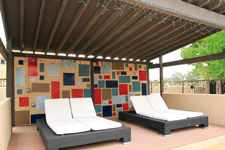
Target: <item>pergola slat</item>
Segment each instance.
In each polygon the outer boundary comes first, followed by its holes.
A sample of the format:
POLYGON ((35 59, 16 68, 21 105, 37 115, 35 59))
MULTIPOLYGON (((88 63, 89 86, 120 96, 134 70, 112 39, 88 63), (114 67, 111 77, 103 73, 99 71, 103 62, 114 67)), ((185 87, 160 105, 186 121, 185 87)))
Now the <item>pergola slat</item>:
POLYGON ((24 36, 23 38, 24 34, 24 0, 20 0, 20 49, 22 52, 23 48, 23 40, 24 36))
POLYGON ((211 4, 203 8, 205 8, 211 10, 213 10, 219 7, 221 3, 221 0, 215 0, 214 2, 210 3, 211 4))
POLYGON ((0 39, 0 52, 5 60, 7 61, 7 54, 8 56, 7 51, 3 43, 1 37, 0 39))

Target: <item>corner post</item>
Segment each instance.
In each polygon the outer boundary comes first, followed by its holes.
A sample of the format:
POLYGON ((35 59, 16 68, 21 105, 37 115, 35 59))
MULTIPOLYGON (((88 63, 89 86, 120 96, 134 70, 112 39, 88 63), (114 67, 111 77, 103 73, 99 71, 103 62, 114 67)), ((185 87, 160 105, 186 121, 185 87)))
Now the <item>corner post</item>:
POLYGON ((162 96, 163 91, 164 93, 164 88, 163 75, 163 69, 162 58, 162 54, 160 54, 159 57, 160 71, 160 95, 162 96))
POLYGON ((93 103, 94 105, 94 71, 93 58, 90 62, 91 72, 91 95, 93 103))
POLYGON ((150 77, 149 71, 150 69, 150 65, 148 60, 147 62, 147 95, 150 95, 150 83, 149 85, 150 81, 149 83, 150 77))

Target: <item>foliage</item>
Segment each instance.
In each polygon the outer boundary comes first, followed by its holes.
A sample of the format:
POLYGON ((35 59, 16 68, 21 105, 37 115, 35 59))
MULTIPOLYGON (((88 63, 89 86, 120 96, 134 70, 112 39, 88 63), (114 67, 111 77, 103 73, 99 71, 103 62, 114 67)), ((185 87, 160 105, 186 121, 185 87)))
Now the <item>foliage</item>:
MULTIPOLYGON (((209 55, 218 53, 222 53, 225 48, 225 30, 224 30, 198 41, 194 43, 190 46, 181 50, 181 56, 184 60, 185 59, 197 57, 209 55)), ((225 77, 225 59, 221 60, 218 60, 191 64, 200 70, 197 74, 201 75, 202 78, 209 79, 224 79, 225 77)), ((191 78, 191 76, 193 75, 189 74, 191 78)))
POLYGON ((171 77, 171 81, 180 81, 184 80, 184 75, 180 72, 176 72, 172 74, 171 77))

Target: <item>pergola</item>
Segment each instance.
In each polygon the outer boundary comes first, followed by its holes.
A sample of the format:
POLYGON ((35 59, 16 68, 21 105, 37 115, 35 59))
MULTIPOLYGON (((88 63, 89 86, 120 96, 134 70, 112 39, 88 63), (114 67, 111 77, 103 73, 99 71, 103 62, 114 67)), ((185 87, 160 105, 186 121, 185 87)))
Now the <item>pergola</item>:
MULTIPOLYGON (((166 64, 162 64, 162 55, 166 54, 173 51, 204 38, 210 35, 225 29, 225 1, 219 0, 141 0, 143 1, 130 0, 1 0, 1 9, 7 42, 7 48, 1 43, 1 52, 7 61, 7 97, 12 97, 12 107, 13 109, 14 95, 14 56, 26 57, 29 52, 29 57, 81 60, 90 60, 92 65, 94 61, 102 60, 100 61, 139 63, 147 64, 148 68, 160 67, 161 91, 163 90, 163 65, 168 66, 196 62, 199 58, 166 64), (160 65, 155 65, 149 64, 151 60, 160 56, 160 65), (76 57, 81 54, 86 56, 84 58, 76 57), (102 55, 103 59, 97 57, 102 55)), ((201 61, 206 61, 225 58, 225 52, 223 55, 211 56, 201 59, 201 61)), ((91 84, 93 97, 94 82, 93 81, 93 70, 92 68, 91 84)), ((147 74, 147 79, 149 79, 149 74, 147 74)))

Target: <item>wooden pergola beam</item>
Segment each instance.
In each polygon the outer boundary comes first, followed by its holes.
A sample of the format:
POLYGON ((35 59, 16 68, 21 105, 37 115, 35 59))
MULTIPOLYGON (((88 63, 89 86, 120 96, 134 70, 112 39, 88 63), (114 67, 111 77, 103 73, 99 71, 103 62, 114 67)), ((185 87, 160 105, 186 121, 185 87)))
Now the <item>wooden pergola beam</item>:
MULTIPOLYGON (((99 8, 95 13, 87 24, 76 39, 68 50, 67 49, 66 55, 67 55, 74 50, 74 48, 78 45, 81 40, 92 26, 103 12, 106 10, 104 9, 106 8, 110 5, 111 1, 108 1, 105 5, 105 8, 104 8, 102 7, 99 8)), ((76 52, 74 53, 79 53, 80 50, 79 50, 76 52)))
POLYGON ((209 2, 210 4, 210 0, 199 0, 195 2, 198 6, 202 7, 208 4, 209 2))
MULTIPOLYGON (((211 11, 188 3, 184 2, 180 0, 142 0, 141 2, 139 1, 137 6, 146 7, 146 3, 152 3, 158 6, 165 8, 170 8, 171 10, 175 10, 176 12, 173 14, 172 12, 173 17, 174 15, 178 16, 177 15, 183 19, 187 19, 187 17, 183 15, 181 17, 180 15, 176 13, 177 12, 184 14, 187 14, 192 21, 207 25, 214 26, 212 27, 217 27, 221 29, 225 29, 225 16, 211 11)), ((158 7, 157 9, 159 13, 163 12, 169 15, 170 15, 170 11, 166 11, 163 9, 158 7)), ((136 0, 129 0, 128 4, 136 4, 136 0)), ((149 8, 154 11, 156 11, 156 7, 151 5, 149 8)), ((126 0, 120 0, 120 1, 125 3, 128 1, 126 0)))
MULTIPOLYGON (((175 66, 177 65, 190 64, 202 62, 206 62, 209 61, 218 60, 225 59, 225 48, 222 53, 215 54, 204 56, 198 57, 187 59, 186 59, 175 61, 164 63, 161 65, 164 67, 175 66)), ((159 68, 160 66, 160 64, 154 64, 150 65, 151 70, 152 69, 155 68, 159 68)))
MULTIPOLYGON (((101 33, 115 20, 121 13, 121 11, 119 10, 115 10, 117 11, 114 11, 112 15, 104 22, 105 23, 100 26, 102 27, 99 27, 99 28, 84 45, 80 50, 76 52, 77 54, 78 55, 84 52, 88 47, 101 33)), ((125 8, 129 5, 127 5, 122 9, 127 9, 125 8)))
POLYGON ((7 54, 8 56, 6 48, 3 43, 1 37, 0 39, 0 52, 5 60, 7 61, 7 54))
POLYGON ((219 7, 222 2, 221 0, 216 0, 211 3, 210 4, 210 5, 203 7, 208 9, 210 10, 213 10, 219 7))
POLYGON ((63 2, 62 0, 62 3, 56 19, 51 33, 47 44, 45 49, 45 53, 47 53, 50 47, 55 34, 58 28, 60 22, 64 13, 66 7, 68 3, 68 0, 64 0, 63 2))
POLYGON ((44 11, 46 2, 46 0, 42 0, 41 4, 41 8, 40 9, 38 23, 36 32, 35 37, 33 49, 33 53, 35 53, 37 45, 37 44, 39 37, 40 30, 43 18, 44 11))
POLYGON ((23 40, 24 36, 23 38, 24 34, 24 0, 20 0, 20 49, 22 52, 23 48, 23 40))
MULTIPOLYGON (((81 3, 80 5, 81 5, 74 18, 72 22, 69 27, 60 43, 55 52, 57 54, 58 54, 67 40, 71 34, 77 24, 81 17, 84 12, 88 6, 91 0, 87 0, 86 3, 86 7, 85 5, 81 3)), ((49 51, 44 52, 46 53, 49 51)))

